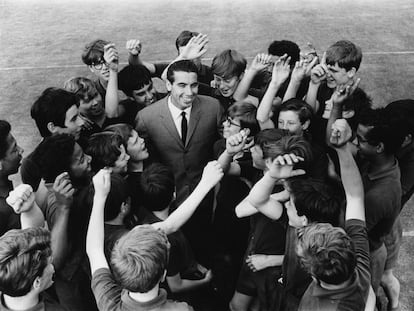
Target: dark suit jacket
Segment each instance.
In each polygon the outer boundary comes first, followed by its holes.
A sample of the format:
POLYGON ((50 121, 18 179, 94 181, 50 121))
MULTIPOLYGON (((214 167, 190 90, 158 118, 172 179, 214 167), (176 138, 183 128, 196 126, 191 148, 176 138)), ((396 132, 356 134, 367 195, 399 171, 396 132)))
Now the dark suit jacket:
POLYGON ((164 98, 157 102, 145 108, 138 113, 136 120, 136 128, 140 136, 144 138, 149 148, 150 153, 150 157, 158 160, 162 163, 170 167, 174 173, 177 192, 177 203, 180 204, 193 190, 199 181, 204 167, 207 162, 214 159, 213 152, 213 145, 220 137, 220 131, 222 124, 223 110, 218 101, 210 97, 200 95, 194 100, 191 111, 188 129, 186 145, 182 142, 168 107, 168 97, 164 98))

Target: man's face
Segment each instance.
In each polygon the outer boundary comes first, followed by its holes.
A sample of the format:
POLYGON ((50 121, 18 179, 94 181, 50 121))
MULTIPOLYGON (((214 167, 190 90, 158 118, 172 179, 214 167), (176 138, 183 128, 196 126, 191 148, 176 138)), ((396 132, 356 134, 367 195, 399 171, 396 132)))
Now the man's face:
POLYGON ((302 125, 299 119, 298 113, 296 111, 292 111, 288 110, 289 111, 282 111, 279 113, 278 122, 278 128, 288 130, 291 134, 298 135, 302 135, 304 129, 304 125, 302 125))
POLYGON ((124 145, 121 145, 120 148, 121 153, 120 154, 115 162, 113 168, 112 166, 112 171, 115 173, 126 173, 127 171, 128 159, 129 161, 130 157, 126 152, 124 145))
POLYGON ((102 57, 100 61, 99 61, 95 64, 88 66, 91 72, 96 76, 102 81, 106 81, 106 83, 109 79, 110 74, 109 71, 109 67, 107 63, 103 60, 103 54, 102 57))
POLYGON ((221 95, 225 97, 231 97, 234 93, 239 83, 240 79, 239 77, 235 76, 226 79, 222 77, 215 75, 214 76, 214 80, 216 88, 220 91, 221 95))
POLYGON ((370 126, 366 126, 361 124, 358 124, 357 133, 357 140, 358 154, 363 158, 371 158, 371 157, 376 155, 376 146, 370 145, 367 139, 368 132, 374 127, 370 126))
POLYGON ((18 146, 13 136, 9 133, 8 137, 7 138, 7 142, 8 148, 3 159, 0 160, 1 165, 1 169, 2 175, 6 176, 14 174, 18 172, 18 169, 21 164, 23 149, 18 146))
POLYGON ((101 116, 105 113, 101 96, 98 92, 92 99, 86 98, 83 100, 82 98, 80 101, 79 109, 79 113, 89 118, 93 119, 101 116))
POLYGON ((349 83, 352 79, 353 78, 355 73, 355 69, 353 68, 347 72, 345 68, 343 68, 339 67, 338 63, 335 63, 335 65, 327 65, 328 69, 327 76, 327 86, 330 88, 334 88, 337 86, 345 85, 349 83))
POLYGON ((171 95, 172 103, 179 109, 184 110, 190 107, 195 99, 198 92, 198 87, 197 74, 193 72, 174 71, 174 82, 172 83, 167 80, 166 85, 167 89, 171 95))
POLYGON ((132 96, 137 103, 140 104, 147 106, 155 102, 156 98, 156 92, 153 86, 152 81, 148 84, 144 85, 141 89, 132 91, 132 96))
POLYGON ((82 179, 86 177, 91 171, 91 166, 90 164, 91 160, 91 156, 85 154, 82 149, 78 143, 75 143, 70 169, 70 176, 75 179, 82 179))
POLYGON ((84 121, 80 118, 79 113, 79 111, 76 105, 74 105, 66 111, 65 118, 64 127, 56 126, 55 124, 54 129, 54 133, 63 134, 69 134, 75 137, 75 141, 79 139, 82 128, 84 121))
POLYGON ((298 228, 302 227, 307 224, 305 223, 304 222, 305 216, 298 216, 297 211, 292 194, 290 196, 290 200, 285 203, 285 206, 287 213, 289 221, 289 225, 293 227, 298 228))
POLYGON ((147 150, 144 139, 140 137, 139 137, 138 133, 134 130, 131 130, 131 135, 128 140, 127 147, 127 152, 130 157, 131 160, 136 161, 141 161, 147 159, 149 156, 148 150, 147 150))
POLYGON ((266 164, 264 159, 263 158, 263 152, 259 145, 254 145, 254 146, 250 148, 253 164, 254 167, 261 170, 265 170, 266 168, 266 164))

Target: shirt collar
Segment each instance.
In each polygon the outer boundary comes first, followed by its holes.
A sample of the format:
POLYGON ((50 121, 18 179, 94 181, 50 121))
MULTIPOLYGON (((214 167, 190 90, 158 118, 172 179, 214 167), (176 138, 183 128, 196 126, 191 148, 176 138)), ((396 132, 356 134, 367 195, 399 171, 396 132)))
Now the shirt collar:
POLYGON ((168 99, 168 107, 171 113, 174 120, 181 118, 181 113, 184 111, 186 114, 186 118, 189 119, 191 111, 192 106, 189 107, 184 110, 182 110, 178 108, 172 103, 171 96, 169 96, 168 99))
POLYGON ((372 181, 386 177, 394 174, 399 171, 398 164, 398 162, 395 158, 395 163, 390 167, 381 171, 376 172, 372 173, 368 173, 367 175, 370 181, 372 181))

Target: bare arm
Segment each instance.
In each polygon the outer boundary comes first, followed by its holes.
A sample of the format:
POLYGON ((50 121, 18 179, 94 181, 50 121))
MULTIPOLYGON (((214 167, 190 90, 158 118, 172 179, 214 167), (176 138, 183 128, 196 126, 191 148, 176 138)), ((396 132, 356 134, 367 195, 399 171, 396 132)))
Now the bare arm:
POLYGON ((283 101, 284 102, 292 98, 295 98, 298 90, 304 77, 307 76, 315 65, 318 60, 316 56, 310 63, 306 63, 305 60, 299 60, 301 61, 295 63, 295 66, 292 72, 288 87, 286 91, 284 96, 283 101))
POLYGON ((105 61, 108 65, 109 69, 109 78, 106 91, 105 100, 105 110, 107 117, 111 118, 118 117, 119 113, 118 108, 119 104, 118 91, 118 53, 116 49, 114 44, 110 43, 104 47, 104 57, 105 61))
POLYGON ((208 270, 203 279, 198 280, 194 280, 182 279, 179 273, 176 275, 169 277, 167 275, 167 281, 170 288, 173 293, 178 293, 199 288, 207 284, 211 281, 212 277, 212 273, 211 270, 208 270))
POLYGON ((317 95, 320 85, 326 78, 328 69, 327 70, 326 61, 326 53, 325 51, 322 58, 321 63, 313 67, 311 71, 311 77, 307 94, 305 100, 313 109, 315 113, 317 111, 319 107, 319 103, 317 101, 317 95))
POLYGON ((147 62, 141 60, 140 55, 142 49, 142 45, 139 40, 135 39, 131 39, 126 42, 126 48, 129 52, 128 63, 131 65, 142 65, 146 67, 153 76, 156 72, 156 69, 154 64, 147 62))

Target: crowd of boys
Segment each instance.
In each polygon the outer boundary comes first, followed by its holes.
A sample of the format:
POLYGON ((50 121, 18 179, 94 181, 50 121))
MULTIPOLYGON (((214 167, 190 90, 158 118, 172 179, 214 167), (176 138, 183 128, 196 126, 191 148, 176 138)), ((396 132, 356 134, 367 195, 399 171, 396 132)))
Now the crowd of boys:
POLYGON ((387 300, 387 310, 399 310, 400 283, 393 273, 397 263, 402 234, 400 212, 414 190, 414 100, 400 100, 374 110, 370 98, 359 86, 357 75, 362 59, 361 48, 347 40, 335 42, 319 56, 310 44, 300 50, 296 43, 286 40, 271 42, 267 53, 259 53, 249 65, 240 51, 228 49, 216 55, 209 66, 200 62, 208 47, 208 36, 184 30, 175 41, 178 55, 171 63, 150 63, 142 59, 142 43, 137 39, 127 41, 128 65, 120 69, 117 47, 109 41, 96 40, 86 45, 81 58, 94 77, 71 77, 63 85, 46 88, 32 105, 30 113, 43 139, 26 158, 12 134, 11 124, 0 119, 0 310, 241 310, 382 310, 378 288, 383 287, 387 300), (8 177, 19 172, 23 183, 14 188, 8 177), (164 80, 167 93, 158 92, 153 83, 154 79, 164 80))

